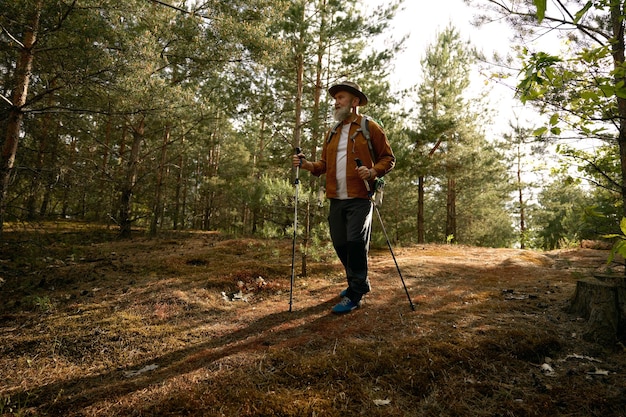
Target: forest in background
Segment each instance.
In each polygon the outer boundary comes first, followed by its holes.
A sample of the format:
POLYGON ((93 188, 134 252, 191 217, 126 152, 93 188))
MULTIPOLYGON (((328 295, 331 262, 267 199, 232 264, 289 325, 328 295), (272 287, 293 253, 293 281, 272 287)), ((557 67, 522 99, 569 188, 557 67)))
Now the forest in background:
MULTIPOLYGON (((409 91, 392 91, 388 81, 394 58, 407 39, 387 40, 384 49, 373 49, 374 40, 388 36, 393 16, 401 10, 402 1, 391 2, 372 17, 358 0, 326 0, 178 1, 6 0, 0 13, 1 125, 2 139, 0 224, 21 224, 60 218, 108 224, 127 238, 136 227, 154 236, 164 230, 218 230, 235 236, 282 237, 293 233, 294 173, 288 161, 295 148, 300 146, 311 161, 318 156, 325 133, 332 122, 327 87, 346 78, 359 83, 372 102, 361 111, 382 122, 397 157, 397 167, 387 177, 382 212, 391 240, 399 244, 452 242, 480 246, 555 249, 615 231, 623 213, 620 156, 623 130, 618 122, 623 85, 610 31, 615 10, 607 3, 573 5, 570 60, 526 49, 523 42, 512 46, 510 59, 491 67, 492 81, 509 76, 520 77, 518 97, 546 113, 536 126, 520 126, 513 120, 509 136, 491 138, 488 115, 497 116, 480 97, 469 96, 470 70, 492 63, 453 26, 443 28, 420 62, 422 76, 409 91), (600 141, 590 154, 558 143, 564 136, 600 141), (556 145, 564 161, 561 167, 545 167, 540 163, 556 145), (593 35, 608 30, 608 39, 593 35), (591 75, 582 65, 595 68, 591 75)), ((324 180, 302 175, 300 183, 300 234, 306 247, 314 247, 327 236, 324 201, 320 196, 324 180)), ((542 28, 552 21, 527 5, 523 10, 506 9, 499 1, 474 1, 479 21, 504 15, 513 26, 542 28)))
POLYGON ((570 246, 617 231, 626 205, 626 83, 623 1, 572 2, 473 0, 476 24, 505 20, 516 33, 509 56, 486 57, 453 26, 442 28, 422 58, 412 89, 394 92, 390 87, 394 58, 408 39, 385 41, 402 2, 389 3, 373 17, 361 1, 307 0, 127 0, 4 0, 0 12, 0 243, 0 416, 183 415, 283 416, 360 414, 373 416, 546 415, 625 416, 626 410, 624 339, 624 260, 607 251, 570 246), (295 277, 294 174, 289 162, 296 146, 314 160, 331 123, 328 86, 347 79, 360 83, 372 101, 363 111, 383 123, 397 155, 397 168, 388 175, 381 213, 397 254, 385 250, 377 223, 370 260, 374 289, 361 309, 346 317, 328 313, 346 283, 341 267, 329 250, 321 181, 304 174, 300 176, 297 240, 303 261, 295 277), (494 82, 514 81, 516 98, 539 111, 535 126, 510 121, 510 132, 494 138, 488 121, 500 115, 472 91, 469 75, 477 66, 489 77, 484 94, 494 82), (568 49, 558 56, 532 47, 524 40, 559 31, 568 49), (545 166, 557 155, 562 165, 545 166))

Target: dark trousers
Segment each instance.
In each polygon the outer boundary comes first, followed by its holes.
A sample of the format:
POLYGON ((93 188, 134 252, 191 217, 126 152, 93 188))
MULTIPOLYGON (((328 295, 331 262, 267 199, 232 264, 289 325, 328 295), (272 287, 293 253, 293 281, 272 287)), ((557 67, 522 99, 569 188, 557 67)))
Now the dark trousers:
POLYGON ((364 295, 369 292, 371 288, 368 276, 368 256, 372 222, 373 206, 370 200, 364 199, 352 199, 344 200, 330 199, 330 210, 328 218, 331 238, 336 252, 345 269, 348 285, 347 295, 353 302, 358 303, 364 295))

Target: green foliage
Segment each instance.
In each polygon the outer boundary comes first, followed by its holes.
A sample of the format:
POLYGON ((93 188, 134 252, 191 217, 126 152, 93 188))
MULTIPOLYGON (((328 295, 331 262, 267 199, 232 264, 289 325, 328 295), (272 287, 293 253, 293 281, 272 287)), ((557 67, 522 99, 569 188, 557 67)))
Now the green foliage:
POLYGON ((438 35, 436 42, 428 48, 422 63, 425 80, 417 87, 417 124, 414 131, 410 133, 412 154, 409 162, 413 169, 411 173, 414 187, 420 176, 424 182, 425 236, 429 241, 447 242, 451 235, 454 242, 491 246, 507 246, 511 241, 512 231, 508 220, 498 224, 490 220, 507 218, 506 203, 509 198, 507 167, 501 163, 502 155, 486 140, 482 128, 487 110, 479 97, 468 97, 467 92, 470 83, 469 74, 475 61, 475 52, 471 44, 462 40, 459 32, 453 27, 448 27, 438 35))
POLYGON ((508 2, 494 0, 492 10, 507 20, 523 41, 535 38, 541 33, 560 32, 561 52, 546 52, 541 50, 543 43, 537 43, 538 47, 528 46, 519 50, 523 68, 520 72, 517 93, 522 103, 535 105, 546 117, 544 125, 535 128, 534 134, 539 141, 557 143, 557 151, 563 158, 562 167, 558 171, 568 176, 576 175, 576 171, 595 187, 582 191, 570 188, 574 182, 564 181, 560 185, 562 191, 554 190, 554 183, 544 188, 540 198, 540 206, 533 209, 532 230, 542 247, 557 247, 563 242, 573 242, 582 238, 596 238, 605 233, 617 219, 624 216, 626 196, 623 187, 625 145, 622 119, 626 116, 626 64, 624 60, 624 33, 622 25, 616 20, 623 16, 624 2, 603 0, 551 4, 551 10, 546 9, 547 1, 539 0, 529 3, 520 2, 509 8, 508 2), (581 199, 578 203, 557 196, 557 192, 578 194, 581 199), (571 139, 584 139, 588 143, 571 146, 571 139), (589 206, 599 214, 590 216, 589 206), (559 143, 563 138, 569 142, 559 143))
MULTIPOLYGON (((17 395, 13 398, 9 395, 3 395, 0 398, 0 414, 5 415, 10 415, 16 417, 20 417, 29 415, 30 411, 29 409, 30 393, 29 393, 24 401, 21 396, 17 395)), ((29 359, 26 361, 30 364, 31 360, 29 359)))
POLYGON ((536 237, 533 246, 546 250, 556 249, 565 246, 570 242, 578 242, 583 239, 593 239, 597 237, 587 229, 587 219, 588 207, 593 203, 587 192, 581 188, 579 182, 568 176, 557 178, 549 184, 539 193, 538 200, 539 206, 531 210, 531 225, 536 237))
MULTIPOLYGON (((18 158, 23 170, 16 173, 10 193, 12 218, 19 218, 24 206, 31 217, 67 216, 116 224, 123 221, 120 196, 126 195, 132 226, 156 225, 160 228, 196 228, 275 237, 289 236, 293 222, 293 174, 288 160, 296 138, 311 160, 318 156, 324 130, 330 123, 330 108, 325 85, 347 77, 360 83, 372 100, 365 112, 382 121, 397 155, 397 168, 386 179, 386 199, 382 208, 391 237, 396 242, 415 239, 415 168, 430 176, 432 187, 426 205, 439 206, 446 169, 466 165, 468 175, 455 168, 460 185, 459 232, 454 238, 482 244, 503 245, 494 224, 483 227, 490 218, 500 219, 502 186, 488 184, 486 177, 502 179, 493 162, 499 156, 481 142, 462 92, 469 84, 468 67, 474 58, 473 48, 450 27, 442 33, 442 45, 432 49, 428 59, 433 72, 424 96, 439 78, 448 80, 436 86, 441 93, 441 106, 435 113, 426 111, 415 142, 405 130, 404 115, 390 109, 399 102, 387 80, 391 61, 402 46, 404 38, 387 43, 384 49, 370 50, 371 38, 387 31, 402 1, 395 1, 378 9, 376 20, 365 15, 358 1, 336 2, 260 0, 188 4, 180 10, 163 4, 135 0, 121 2, 88 0, 80 6, 46 1, 31 87, 32 98, 23 128, 24 136, 18 158), (423 156, 443 136, 445 157, 433 159, 423 156), (295 85, 298 59, 302 61, 302 91, 295 85), (301 113, 296 121, 296 98, 300 99, 301 113)), ((319 245, 327 236, 325 210, 313 201, 324 181, 301 175, 299 217, 310 219, 309 241, 319 245)), ((18 38, 27 22, 30 2, 9 1, 1 15, 3 27, 18 38)), ((0 64, 9 69, 16 58, 12 48, 0 48, 0 64)), ((445 239, 445 230, 438 230, 439 215, 428 216, 430 232, 439 240, 445 239)), ((380 230, 374 229, 373 242, 384 243, 380 230)))
POLYGON ((626 217, 623 217, 620 222, 620 229, 621 233, 615 234, 608 234, 603 236, 604 238, 611 239, 615 239, 615 241, 607 261, 607 265, 608 264, 612 263, 617 253, 624 259, 626 259, 626 217))
MULTIPOLYGON (((538 52, 522 51, 524 66, 518 87, 521 101, 532 102, 544 110, 554 110, 548 125, 537 130, 538 135, 551 134, 557 136, 564 131, 571 132, 583 138, 615 144, 614 160, 618 166, 624 164, 624 133, 621 121, 626 115, 626 108, 623 103, 626 98, 626 64, 624 60, 624 33, 620 25, 609 23, 623 14, 623 2, 605 1, 592 2, 588 1, 580 4, 556 4, 561 16, 570 16, 565 20, 545 15, 545 2, 537 3, 536 18, 547 27, 569 27, 570 50, 559 56, 538 52)), ((606 150, 601 147, 598 156, 568 147, 563 153, 586 165, 584 169, 594 183, 618 191, 623 209, 626 198, 620 185, 624 182, 622 167, 614 171, 614 165, 602 160, 606 150)))
MULTIPOLYGON (((129 220, 138 227, 207 229, 275 237, 290 235, 293 219, 293 173, 288 162, 296 140, 311 159, 318 158, 324 131, 330 123, 331 108, 326 91, 328 85, 347 77, 362 84, 372 103, 362 111, 382 121, 397 156, 397 168, 386 177, 385 200, 382 210, 388 232, 394 242, 415 241, 418 175, 426 178, 425 230, 428 240, 442 242, 451 234, 457 242, 490 246, 508 246, 514 239, 509 212, 511 184, 501 152, 484 138, 483 129, 487 112, 480 100, 466 95, 476 51, 452 26, 445 29, 424 55, 424 81, 417 89, 416 116, 393 110, 402 98, 391 89, 387 78, 394 55, 402 48, 404 38, 391 41, 378 51, 370 48, 372 38, 387 31, 402 2, 398 0, 379 7, 373 20, 358 1, 337 2, 265 0, 187 3, 178 9, 160 3, 132 0, 124 2, 87 0, 77 3, 44 1, 45 6, 17 163, 9 194, 10 219, 71 217, 117 225, 122 221, 121 196, 128 196, 129 220), (446 203, 448 179, 456 181, 457 231, 446 230, 446 203), (295 83, 301 62, 303 86, 295 83), (407 126, 405 120, 417 120, 417 126, 407 126), (296 119, 296 102, 301 106, 296 119)), ((601 87, 569 88, 585 68, 569 68, 570 61, 540 54, 530 58, 526 71, 526 97, 550 97, 549 86, 576 97, 579 109, 603 102, 602 94, 622 95, 622 84, 607 90, 611 76, 622 76, 623 68, 601 76, 601 87)), ((5 96, 10 89, 17 48, 8 33, 20 40, 35 2, 9 0, 0 14, 3 31, 0 55, 5 96)), ((316 206, 316 195, 324 181, 301 174, 299 218, 310 221, 309 241, 318 244, 327 238, 325 208, 316 206)), ((586 49, 579 58, 591 66, 610 60, 610 49, 586 49)), ((566 130, 561 112, 552 112, 542 137, 566 130)), ((607 126, 578 123, 590 134, 606 134, 607 126)), ((374 228, 374 243, 385 243, 379 229, 374 228)), ((604 115, 615 110, 607 98, 604 115)), ((545 11, 545 2, 536 2, 537 11, 545 11)))
POLYGON ((527 57, 525 64, 522 70, 523 75, 518 85, 518 89, 521 101, 525 103, 530 100, 536 100, 543 97, 552 85, 557 82, 555 64, 561 62, 561 58, 547 54, 543 52, 533 53, 529 53, 527 49, 524 49, 523 52, 527 57))
POLYGON ((35 311, 43 313, 47 313, 53 309, 53 304, 50 298, 47 296, 32 295, 34 296, 29 296, 24 298, 23 303, 26 308, 35 311))
POLYGON ((534 4, 535 5, 537 9, 536 13, 538 21, 541 22, 543 19, 545 15, 546 9, 546 0, 533 0, 534 4))
POLYGON ((623 81, 615 82, 618 70, 612 71, 608 69, 611 65, 611 49, 609 45, 604 45, 594 48, 588 48, 572 52, 573 56, 567 60, 541 52, 531 53, 524 49, 525 72, 518 86, 521 101, 525 103, 530 101, 541 104, 547 111, 549 107, 555 109, 549 119, 549 130, 552 135, 559 135, 562 129, 557 127, 559 123, 578 130, 586 136, 593 137, 606 133, 608 127, 599 121, 611 118, 611 113, 616 112, 614 97, 622 97, 624 93, 623 81), (568 112, 562 111, 564 106, 568 112))

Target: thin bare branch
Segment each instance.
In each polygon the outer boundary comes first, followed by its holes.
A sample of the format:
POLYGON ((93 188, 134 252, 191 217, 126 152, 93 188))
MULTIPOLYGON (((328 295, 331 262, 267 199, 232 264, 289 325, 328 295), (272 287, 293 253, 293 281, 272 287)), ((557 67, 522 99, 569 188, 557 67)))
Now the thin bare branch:
POLYGON ((0 25, 0 27, 5 34, 14 42, 18 44, 22 49, 25 47, 24 44, 17 39, 2 25, 0 25))
MULTIPOLYGON (((599 28, 586 25, 580 23, 574 22, 574 18, 559 0, 559 6, 561 10, 569 16, 572 20, 568 20, 561 18, 557 18, 552 16, 546 15, 543 20, 551 22, 556 24, 572 26, 572 29, 576 29, 579 30, 586 35, 599 44, 603 45, 613 37, 612 35, 602 32, 599 28), (604 40, 600 39, 597 35, 600 35, 604 40)), ((488 2, 510 15, 526 18, 535 19, 536 17, 535 13, 529 11, 527 12, 521 12, 513 9, 499 0, 488 0, 488 2)))
POLYGON ((0 95, 0 99, 2 99, 2 101, 6 102, 9 106, 13 106, 13 105, 12 101, 8 99, 8 98, 3 95, 0 95))

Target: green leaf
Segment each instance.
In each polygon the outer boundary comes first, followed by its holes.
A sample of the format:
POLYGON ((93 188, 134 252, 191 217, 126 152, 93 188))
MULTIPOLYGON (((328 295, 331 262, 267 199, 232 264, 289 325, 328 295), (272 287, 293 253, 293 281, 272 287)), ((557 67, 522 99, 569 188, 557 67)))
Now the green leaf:
POLYGON ((614 244, 607 260, 607 264, 609 264, 613 261, 616 254, 620 254, 624 258, 626 258, 626 217, 623 217, 620 222, 620 227, 622 234, 609 234, 601 236, 608 239, 617 238, 617 240, 614 244))
POLYGON ((580 10, 575 14, 574 23, 578 23, 584 15, 591 7, 592 6, 592 2, 590 1, 589 0, 581 10, 580 10))
POLYGON ((586 100, 595 100, 598 98, 598 94, 594 92, 589 90, 586 90, 580 93, 581 98, 585 99, 586 100))
POLYGON ((611 85, 600 85, 599 88, 605 96, 613 96, 613 95, 615 92, 615 87, 611 85))
POLYGON ((613 248, 613 251, 620 254, 622 257, 626 258, 626 241, 622 240, 621 240, 617 242, 616 242, 613 248))
POLYGON ((606 264, 608 265, 612 263, 614 259, 615 255, 614 247, 609 254, 608 258, 607 256, 607 260, 606 264))
POLYGON ((586 216, 598 218, 602 218, 604 217, 603 213, 602 213, 597 210, 597 206, 587 206, 589 207, 584 207, 584 212, 586 216))
POLYGON ((626 88, 622 87, 615 87, 615 95, 620 98, 626 98, 626 88))
POLYGON ((555 126, 558 122, 559 119, 559 115, 560 114, 556 113, 552 115, 550 119, 550 124, 551 126, 555 126))
POLYGON ((534 3, 537 8, 536 18, 540 24, 545 16, 546 6, 546 0, 534 0, 534 3))
POLYGON ((533 136, 537 137, 540 136, 541 136, 548 131, 547 127, 541 127, 533 131, 533 136))
POLYGON ((616 242, 614 244, 611 250, 607 259, 607 264, 608 264, 612 263, 614 259, 616 254, 620 254, 622 257, 626 258, 626 241, 620 239, 616 242))

